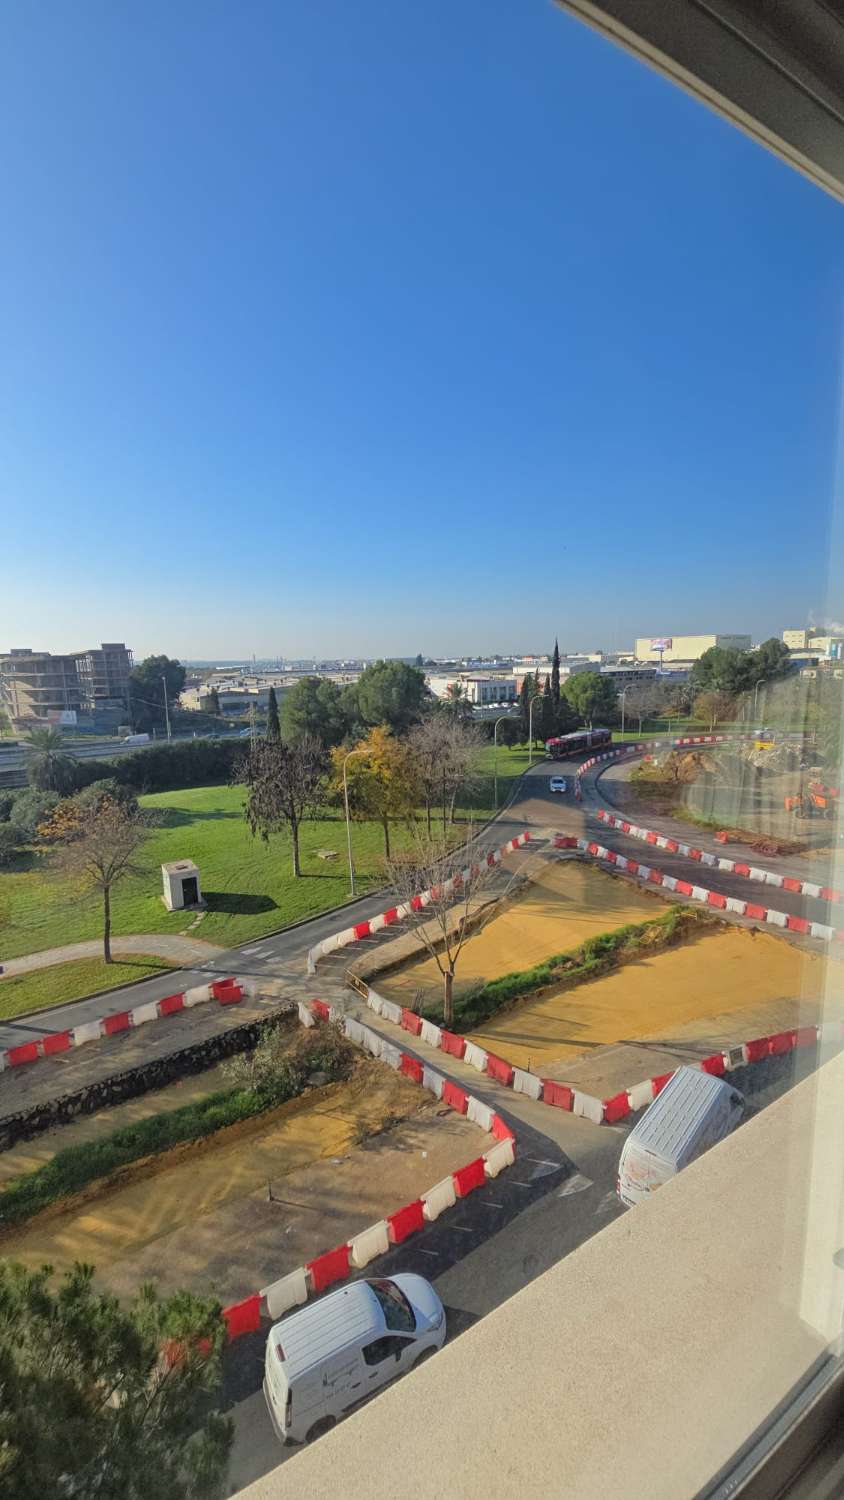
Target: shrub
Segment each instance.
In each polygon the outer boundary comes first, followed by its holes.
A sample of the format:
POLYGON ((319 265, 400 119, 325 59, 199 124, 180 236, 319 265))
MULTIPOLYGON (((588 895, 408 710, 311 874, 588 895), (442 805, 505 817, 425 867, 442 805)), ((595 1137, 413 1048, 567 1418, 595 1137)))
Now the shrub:
POLYGON ((243 758, 244 744, 238 740, 197 739, 184 742, 154 744, 123 756, 108 770, 120 783, 141 792, 150 792, 181 789, 197 785, 225 783, 231 779, 237 764, 243 758))
POLYGON ((82 790, 77 792, 73 800, 77 806, 85 810, 98 808, 102 800, 107 798, 121 806, 126 813, 135 817, 139 811, 136 795, 130 786, 120 783, 114 776, 108 775, 93 781, 82 790))
POLYGON ((15 795, 11 790, 4 792, 0 792, 0 823, 8 821, 10 817, 15 795))
POLYGON ((19 792, 15 795, 9 819, 21 830, 25 841, 33 841, 36 837, 38 824, 46 821, 60 801, 59 795, 54 792, 31 788, 19 792))
POLYGON ((21 846, 27 841, 19 826, 8 822, 1 822, 0 827, 0 868, 10 865, 14 860, 21 846))

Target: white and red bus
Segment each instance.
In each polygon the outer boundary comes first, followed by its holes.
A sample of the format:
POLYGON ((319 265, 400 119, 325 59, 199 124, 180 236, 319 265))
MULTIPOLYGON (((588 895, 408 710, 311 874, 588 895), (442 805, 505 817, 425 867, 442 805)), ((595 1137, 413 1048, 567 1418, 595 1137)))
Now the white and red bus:
POLYGON ((594 728, 590 730, 582 730, 549 739, 546 743, 546 750, 549 756, 556 759, 567 758, 588 750, 609 746, 612 742, 612 732, 605 728, 594 728))

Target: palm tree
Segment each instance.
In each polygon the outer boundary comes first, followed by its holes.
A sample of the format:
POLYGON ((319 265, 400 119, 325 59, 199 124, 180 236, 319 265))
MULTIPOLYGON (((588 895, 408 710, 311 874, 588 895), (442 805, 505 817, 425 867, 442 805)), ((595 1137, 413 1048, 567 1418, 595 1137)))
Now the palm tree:
POLYGON ((65 749, 63 737, 59 731, 46 727, 33 729, 28 738, 31 754, 27 772, 29 783, 38 789, 63 793, 73 790, 75 779, 76 758, 65 749))

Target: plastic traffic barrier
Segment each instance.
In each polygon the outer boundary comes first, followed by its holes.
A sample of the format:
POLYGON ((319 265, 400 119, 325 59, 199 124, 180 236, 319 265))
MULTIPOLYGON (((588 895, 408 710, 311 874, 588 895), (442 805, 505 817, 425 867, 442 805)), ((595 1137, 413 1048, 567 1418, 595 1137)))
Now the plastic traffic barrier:
POLYGON ((382 1039, 380 1056, 387 1065, 398 1071, 401 1061, 402 1054, 399 1048, 390 1043, 386 1039, 382 1039))
POLYGON ((195 986, 190 988, 184 992, 184 1002, 186 1007, 190 1008, 198 1004, 208 1002, 211 997, 211 987, 207 984, 195 986))
MULTIPOLYGON (((158 1002, 152 1001, 134 1007, 131 1012, 132 1024, 135 1028, 147 1023, 158 1019, 158 1002)), ((99 1037, 99 1023, 87 1023, 92 1025, 96 1025, 97 1029, 94 1035, 99 1037)), ((77 1038, 81 1027, 76 1027, 73 1037, 77 1038)), ((79 1045, 79 1040, 76 1040, 76 1045, 79 1045)), ((83 1040, 91 1039, 87 1037, 83 1040)))
POLYGON ((721 1076, 725 1071, 725 1063, 723 1053, 719 1052, 708 1057, 702 1060, 699 1065, 701 1070, 716 1076, 721 1076))
POLYGON ((406 1008, 402 1008, 401 1013, 401 1027, 410 1033, 417 1036, 421 1033, 422 1027, 422 1018, 417 1014, 406 1008))
POLYGON ((653 1089, 651 1080, 647 1079, 631 1087, 627 1091, 631 1112, 636 1112, 649 1106, 653 1099, 653 1089))
POLYGON ((309 1005, 302 1001, 298 1001, 298 1014, 300 1023, 308 1028, 314 1027, 316 1023, 315 1018, 309 1005))
MULTIPOLYGON (((82 1023, 73 1028, 73 1040, 76 1047, 99 1038, 101 1034, 101 1021, 97 1020, 82 1023)), ((157 1002, 152 1002, 155 1014, 157 1017, 157 1002)), ((136 1007, 135 1011, 141 1008, 136 1007)))
POLYGON ((488 1177, 494 1178, 504 1169, 513 1164, 515 1157, 514 1143, 512 1138, 504 1138, 484 1153, 483 1158, 485 1165, 485 1172, 488 1177))
POLYGON ((122 1011, 103 1018, 103 1031, 104 1035, 112 1035, 130 1029, 131 1023, 129 1011, 122 1011))
POLYGON ((546 1104, 572 1111, 573 1106, 573 1090, 570 1086, 545 1078, 542 1082, 542 1099, 546 1104))
POLYGON ((324 1290, 336 1281, 348 1276, 350 1251, 347 1242, 305 1264, 309 1273, 314 1291, 318 1293, 324 1290))
POLYGON ((402 1010, 400 1006, 382 998, 381 1003, 381 1013, 384 1018, 397 1026, 401 1024, 402 1010))
POLYGON ((266 1305, 268 1316, 274 1321, 292 1307, 306 1303, 308 1295, 308 1283, 305 1268, 301 1267, 280 1278, 259 1294, 266 1305))
POLYGON ((746 1062, 751 1063, 758 1061, 769 1055, 769 1037, 764 1037, 751 1040, 745 1043, 743 1049, 746 1062))
POLYGON ((39 1056, 39 1045, 37 1041, 28 1041, 6 1050, 6 1059, 8 1066, 13 1067, 36 1061, 39 1056))
POLYGON ((242 987, 234 981, 231 985, 218 987, 216 998, 221 1005, 226 1005, 240 1003, 244 997, 244 992, 242 987))
POLYGON ((492 1133, 498 1140, 507 1139, 515 1139, 513 1131, 504 1119, 499 1114, 494 1114, 492 1122, 492 1133))
POLYGON ((421 1198, 409 1204, 404 1206, 388 1217, 387 1222, 390 1242, 395 1245, 402 1243, 407 1237, 423 1228, 425 1223, 423 1202, 421 1198))
POLYGON ((442 1029, 440 1039, 440 1049, 460 1059, 464 1056, 466 1042, 464 1037, 442 1029))
POLYGON ((440 1073, 426 1064, 423 1067, 422 1086, 431 1092, 438 1098, 442 1097, 442 1092, 445 1081, 444 1075, 440 1073))
POLYGON ((361 1269, 377 1256, 386 1253, 389 1247, 389 1238, 387 1220, 382 1220, 353 1237, 349 1242, 351 1264, 357 1269, 361 1269))
POLYGON ((423 1064, 418 1060, 407 1054, 401 1053, 400 1066, 399 1070, 414 1082, 420 1084, 423 1082, 423 1064))
POLYGON ((439 1048, 441 1039, 441 1029, 433 1023, 427 1020, 423 1019, 420 1031, 420 1035, 423 1041, 435 1048, 439 1048))
POLYGON ((184 1006, 184 998, 182 993, 178 993, 163 998, 157 1002, 159 1017, 165 1017, 183 1010, 184 1006))
POLYGON ((519 1068, 513 1068, 513 1091, 522 1093, 535 1100, 540 1099, 542 1092, 542 1080, 535 1075, 519 1068))
POLYGON ((513 1066, 505 1060, 500 1058, 488 1052, 486 1070, 488 1075, 508 1087, 512 1085, 514 1072, 513 1066))
POLYGON ((603 1120, 607 1123, 612 1123, 625 1118, 631 1111, 627 1090, 603 1101, 603 1120))
POLYGON ((215 998, 219 998, 220 991, 225 991, 237 983, 235 976, 228 976, 212 982, 209 987, 211 995, 215 998))
POLYGON ((244 1334, 256 1331, 260 1328, 261 1316, 261 1299, 260 1294, 256 1293, 242 1301, 223 1309, 223 1316, 227 1324, 229 1339, 233 1340, 244 1334))
POLYGON ((71 1034, 70 1030, 49 1034, 42 1039, 42 1046, 45 1057, 70 1049, 71 1044, 71 1034))
POLYGON ((454 1205, 456 1201, 456 1194, 453 1179, 449 1176, 422 1194, 421 1198, 425 1220, 431 1222, 437 1219, 441 1213, 454 1205))
POLYGON ((450 1080, 446 1078, 443 1083, 442 1098, 445 1103, 458 1112, 465 1114, 468 1108, 468 1093, 450 1080))
POLYGON ((484 1159, 482 1155, 463 1167, 452 1173, 456 1195, 463 1198, 476 1189, 484 1185, 486 1178, 484 1159))
POLYGON ((672 1071, 663 1075, 658 1075, 652 1078, 651 1082, 653 1093, 655 1099, 662 1090, 674 1075, 672 1071))
POLYGON ((467 1110, 467 1117, 486 1132, 491 1132, 494 1112, 491 1108, 482 1101, 473 1096, 469 1096, 467 1110))
POLYGON ((574 1114, 588 1119, 597 1124, 601 1124, 603 1120, 603 1104, 601 1100, 574 1089, 573 1094, 573 1103, 572 1108, 574 1114))
POLYGON ((313 999, 310 1003, 312 1012, 316 1019, 322 1021, 328 1021, 330 1010, 329 1004, 319 999, 313 999))
POLYGON ((487 1055, 486 1051, 470 1041, 467 1040, 465 1046, 464 1061, 483 1073, 486 1069, 487 1055))

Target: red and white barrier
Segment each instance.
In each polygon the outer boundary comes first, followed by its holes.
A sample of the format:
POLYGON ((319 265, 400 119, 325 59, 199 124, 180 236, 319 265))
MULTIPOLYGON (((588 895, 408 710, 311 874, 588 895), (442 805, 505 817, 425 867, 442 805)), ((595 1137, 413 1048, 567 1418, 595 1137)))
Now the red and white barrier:
POLYGON ((597 809, 597 816, 601 821, 627 835, 664 850, 698 862, 705 866, 741 876, 753 881, 832 903, 842 903, 844 894, 832 888, 723 857, 634 824, 603 809, 597 809))
POLYGON ((702 886, 671 877, 587 839, 558 834, 554 836, 554 846, 578 851, 582 855, 605 862, 645 883, 657 885, 719 910, 727 910, 739 915, 824 942, 844 942, 844 929, 839 929, 753 903, 726 896, 702 886))
MULTIPOLYGON (((442 1087, 431 1089, 437 1097, 444 1097, 447 1088, 453 1095, 445 1100, 497 1138, 494 1146, 392 1214, 352 1236, 348 1241, 321 1255, 254 1294, 223 1310, 231 1340, 260 1328, 262 1314, 274 1321, 287 1311, 306 1302, 310 1295, 322 1292, 426 1227, 443 1213, 511 1165, 515 1159, 515 1137, 505 1121, 481 1101, 436 1074, 442 1087)), ((350 1016, 341 1018, 348 1039, 382 1057, 387 1050, 398 1055, 400 1069, 428 1088, 431 1071, 350 1016)), ((322 1001, 300 1002, 300 1011, 309 1010, 311 1024, 337 1014, 322 1001)), ((384 1002, 374 995, 376 1003, 383 1008, 384 1002)))
POLYGON ((146 1002, 126 1011, 109 1014, 67 1030, 47 1034, 43 1037, 0 1052, 0 1070, 39 1060, 107 1036, 134 1029, 151 1021, 163 1019, 204 1002, 216 999, 220 1005, 239 1003, 248 991, 247 983, 229 977, 154 1001, 146 1002))
MULTIPOLYGON (((385 927, 404 920, 413 912, 417 912, 429 905, 433 897, 433 891, 427 890, 414 897, 411 902, 391 908, 373 918, 367 919, 330 936, 310 949, 307 955, 307 972, 312 975, 316 972, 316 966, 320 959, 339 949, 356 943, 376 933, 385 927)), ((500 862, 504 855, 517 849, 529 842, 530 836, 529 831, 524 831, 496 850, 486 856, 486 862, 490 867, 500 862)), ((441 887, 440 892, 448 894, 459 889, 478 869, 478 865, 468 866, 441 887)))

